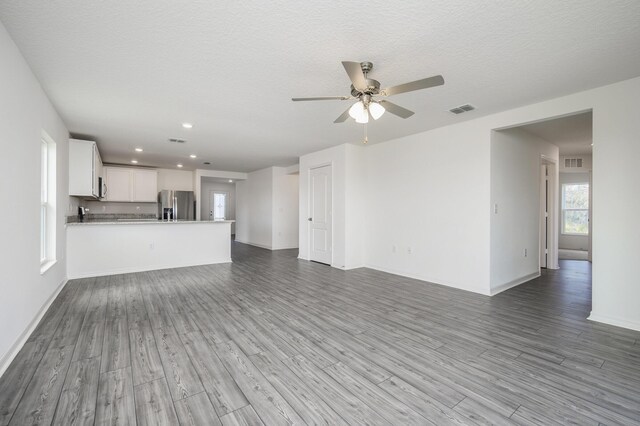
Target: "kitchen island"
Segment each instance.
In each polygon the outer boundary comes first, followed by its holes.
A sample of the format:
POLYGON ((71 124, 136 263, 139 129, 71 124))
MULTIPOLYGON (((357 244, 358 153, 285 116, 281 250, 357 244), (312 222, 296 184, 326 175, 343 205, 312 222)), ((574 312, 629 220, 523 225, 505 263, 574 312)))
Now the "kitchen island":
POLYGON ((231 262, 231 221, 170 221, 148 220, 114 220, 110 221, 95 221, 68 223, 66 227, 67 237, 67 274, 69 279, 200 265, 231 262))

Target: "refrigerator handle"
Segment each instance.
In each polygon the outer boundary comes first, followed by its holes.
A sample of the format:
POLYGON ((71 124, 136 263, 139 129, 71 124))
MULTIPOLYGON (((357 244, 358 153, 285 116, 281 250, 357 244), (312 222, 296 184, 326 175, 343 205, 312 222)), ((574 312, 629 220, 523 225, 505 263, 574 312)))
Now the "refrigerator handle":
POLYGON ((178 208, 177 197, 174 197, 174 216, 173 218, 174 222, 177 221, 178 213, 178 208))

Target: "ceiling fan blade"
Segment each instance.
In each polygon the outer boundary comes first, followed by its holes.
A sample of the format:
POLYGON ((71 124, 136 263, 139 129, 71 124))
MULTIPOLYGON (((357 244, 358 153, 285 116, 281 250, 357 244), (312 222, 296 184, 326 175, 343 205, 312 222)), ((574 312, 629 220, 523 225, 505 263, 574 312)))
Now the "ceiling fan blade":
POLYGON ((414 115, 414 112, 393 103, 385 100, 380 100, 379 102, 385 109, 387 111, 391 113, 404 119, 414 115))
POLYGON ((389 96, 407 92, 419 90, 442 85, 444 84, 444 78, 440 75, 435 76, 419 80, 391 87, 381 90, 381 95, 385 96, 389 96))
POLYGON ((344 112, 335 120, 334 119, 334 123, 341 123, 345 121, 350 117, 349 113, 350 107, 344 112))
POLYGON ((360 63, 359 62, 341 61, 355 89, 362 92, 367 88, 366 80, 360 63))
POLYGON ((351 97, 347 96, 331 96, 327 97, 317 97, 297 98, 292 98, 292 101, 308 101, 329 100, 347 100, 351 97))

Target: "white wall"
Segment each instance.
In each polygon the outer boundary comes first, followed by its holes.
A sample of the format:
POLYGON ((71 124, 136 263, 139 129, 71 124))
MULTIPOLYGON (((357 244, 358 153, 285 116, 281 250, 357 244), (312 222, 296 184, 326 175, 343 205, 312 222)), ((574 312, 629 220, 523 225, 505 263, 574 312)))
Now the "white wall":
POLYGON ((285 168, 273 168, 273 192, 272 217, 273 221, 272 246, 273 249, 284 249, 297 248, 299 235, 298 231, 299 197, 299 174, 289 174, 285 168))
POLYGON ((345 146, 345 204, 346 208, 345 217, 345 229, 346 237, 344 242, 345 246, 345 269, 351 269, 365 266, 365 250, 366 238, 367 212, 365 207, 367 198, 366 188, 366 160, 364 156, 364 147, 360 144, 349 144, 345 146))
POLYGON ((250 220, 251 214, 250 208, 251 206, 249 195, 249 186, 246 181, 236 181, 236 212, 235 235, 235 240, 239 242, 247 242, 249 239, 249 228, 248 224, 250 220))
MULTIPOLYGON (((200 209, 201 219, 206 220, 210 219, 211 203, 211 191, 228 192, 227 207, 227 220, 236 220, 236 183, 213 182, 203 179, 201 183, 200 209)), ((232 229, 231 233, 235 235, 235 222, 230 229, 232 229)))
MULTIPOLYGON (((559 237, 559 248, 563 249, 580 250, 589 251, 589 236, 577 235, 565 235, 560 232, 559 237)), ((567 183, 590 183, 590 177, 588 172, 582 172, 580 173, 560 173, 560 185, 567 183)), ((561 206, 562 200, 561 185, 558 194, 558 200, 559 206, 561 206)), ((560 208, 558 218, 559 224, 561 224, 561 210, 560 208)), ((591 217, 591 210, 589 213, 591 217)))
MULTIPOLYGON (((490 292, 493 294, 540 275, 539 263, 540 259, 541 161, 542 156, 556 163, 555 175, 552 182, 558 182, 557 175, 558 147, 523 130, 515 128, 506 130, 493 132, 491 140, 491 204, 494 208, 490 216, 491 228, 490 265, 490 292), (496 204, 498 208, 497 214, 495 210, 496 204)), ((556 253, 549 253, 549 268, 555 268, 556 253)), ((551 232, 554 239, 557 232, 551 232)), ((552 248, 558 244, 551 244, 552 248)))
POLYGON ((194 191, 194 172, 190 171, 167 169, 157 169, 158 173, 158 179, 157 181, 158 191, 167 190, 194 191))
POLYGON ((41 88, 39 83, 1 23, 0 24, 0 148, 0 192, 4 204, 0 224, 0 270, 3 274, 0 283, 0 375, 29 332, 41 311, 65 281, 66 273, 66 241, 64 229, 65 216, 75 209, 77 203, 68 198, 68 131, 41 88), (40 241, 40 142, 43 129, 56 143, 56 203, 57 207, 56 224, 56 243, 57 263, 41 276, 39 259, 40 241))
POLYGON ((485 294, 489 291, 489 155, 489 131, 483 123, 470 121, 453 126, 445 127, 380 144, 365 147, 367 200, 366 205, 366 265, 373 268, 485 294))
POLYGON ((243 191, 238 190, 237 196, 245 196, 248 200, 240 202, 240 206, 248 206, 248 214, 238 215, 238 220, 236 226, 236 240, 240 242, 246 243, 269 249, 272 249, 273 225, 273 172, 271 168, 267 168, 255 172, 249 173, 246 181, 241 182, 237 182, 238 187, 243 186, 243 191))

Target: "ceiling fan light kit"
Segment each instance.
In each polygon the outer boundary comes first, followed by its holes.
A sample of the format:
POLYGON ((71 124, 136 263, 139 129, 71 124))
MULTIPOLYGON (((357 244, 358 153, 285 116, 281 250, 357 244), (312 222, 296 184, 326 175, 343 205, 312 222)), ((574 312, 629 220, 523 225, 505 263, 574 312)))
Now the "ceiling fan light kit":
POLYGON ((368 123, 368 114, 367 110, 365 106, 362 102, 358 101, 351 106, 348 111, 350 116, 359 123, 368 123))
POLYGON ((445 80, 439 75, 399 85, 381 89, 379 81, 368 78, 368 74, 374 66, 371 62, 361 62, 343 61, 342 63, 352 83, 350 89, 351 96, 337 96, 302 98, 292 98, 293 101, 340 100, 357 100, 357 102, 339 116, 333 123, 341 123, 352 117, 357 123, 364 124, 369 123, 369 115, 376 121, 387 111, 404 119, 412 116, 414 112, 383 99, 379 101, 373 98, 377 96, 386 97, 394 95, 428 88, 443 85, 445 80))
POLYGON ((371 115, 374 120, 378 120, 384 113, 385 112, 385 108, 379 103, 374 101, 369 104, 369 108, 368 109, 371 115))

